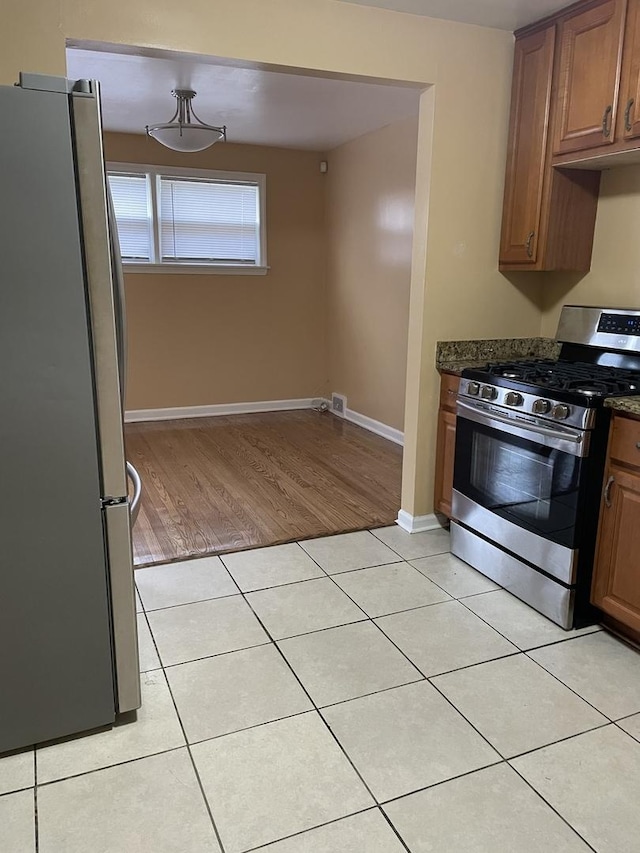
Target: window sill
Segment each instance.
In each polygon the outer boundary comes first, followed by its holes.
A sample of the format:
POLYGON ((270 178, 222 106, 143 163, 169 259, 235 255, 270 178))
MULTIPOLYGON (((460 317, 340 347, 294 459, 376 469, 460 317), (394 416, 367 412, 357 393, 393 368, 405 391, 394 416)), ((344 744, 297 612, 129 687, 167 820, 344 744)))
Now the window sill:
POLYGON ((269 266, 254 266, 250 267, 244 266, 224 265, 173 264, 133 263, 123 263, 123 269, 125 273, 196 275, 219 275, 262 276, 268 274, 269 266))

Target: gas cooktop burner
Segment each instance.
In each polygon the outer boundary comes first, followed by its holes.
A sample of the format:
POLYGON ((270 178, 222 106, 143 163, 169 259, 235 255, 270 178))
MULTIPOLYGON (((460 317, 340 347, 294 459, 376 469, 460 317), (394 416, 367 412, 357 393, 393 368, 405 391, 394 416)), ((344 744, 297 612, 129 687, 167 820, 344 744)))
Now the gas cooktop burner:
POLYGON ((599 396, 607 394, 607 388, 605 383, 594 383, 590 385, 578 385, 574 387, 572 386, 570 390, 574 390, 586 396, 599 396))
POLYGON ((640 373, 626 369, 579 362, 542 360, 490 364, 480 371, 485 381, 503 384, 505 379, 545 389, 545 391, 561 391, 575 394, 590 398, 603 398, 609 396, 639 393, 640 387, 640 373))

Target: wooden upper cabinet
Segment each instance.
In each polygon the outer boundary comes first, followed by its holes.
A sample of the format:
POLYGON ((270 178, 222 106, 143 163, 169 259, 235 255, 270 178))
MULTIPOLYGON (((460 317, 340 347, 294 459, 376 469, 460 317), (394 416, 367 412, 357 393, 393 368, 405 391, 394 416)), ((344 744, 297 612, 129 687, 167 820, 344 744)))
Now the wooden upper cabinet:
POLYGON ((640 136, 640 0, 629 0, 628 4, 626 29, 623 58, 623 69, 620 101, 621 123, 621 136, 627 139, 633 139, 640 136))
POLYGON ((559 22, 559 71, 553 149, 554 154, 586 150, 614 142, 627 0, 598 0, 579 8, 559 22))
POLYGON ((552 81, 555 37, 555 25, 517 40, 515 46, 511 109, 500 257, 501 264, 535 264, 537 260, 552 81))

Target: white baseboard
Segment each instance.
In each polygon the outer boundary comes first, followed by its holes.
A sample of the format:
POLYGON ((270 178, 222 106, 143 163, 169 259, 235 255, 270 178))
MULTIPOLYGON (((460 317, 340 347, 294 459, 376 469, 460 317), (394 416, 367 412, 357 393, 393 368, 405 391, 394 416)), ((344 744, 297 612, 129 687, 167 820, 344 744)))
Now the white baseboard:
POLYGON ((434 513, 420 516, 413 516, 404 510, 400 510, 396 522, 402 529, 410 533, 424 532, 443 528, 434 513))
MULTIPOLYGON (((126 423, 183 419, 253 413, 300 410, 307 409, 324 402, 329 406, 329 401, 322 398, 301 398, 287 400, 263 401, 183 407, 131 410, 125 412, 124 420, 126 423)), ((347 408, 344 415, 345 419, 402 446, 404 442, 404 433, 374 419, 347 408)))
POLYGON ((356 424, 401 446, 404 444, 404 433, 381 422, 347 408, 344 414, 345 419, 356 424))
POLYGON ((205 417, 252 413, 299 410, 311 408, 315 404, 324 401, 320 398, 302 398, 297 399, 270 401, 264 401, 184 407, 132 410, 125 412, 124 419, 126 423, 134 422, 155 421, 205 417))
MULTIPOLYGON (((125 412, 124 419, 125 423, 169 420, 267 412, 300 410, 307 409, 324 402, 329 406, 329 401, 322 398, 301 398, 287 400, 263 401, 183 407, 131 410, 125 412)), ((344 417, 349 421, 402 446, 404 442, 404 433, 374 419, 347 408, 344 417)))

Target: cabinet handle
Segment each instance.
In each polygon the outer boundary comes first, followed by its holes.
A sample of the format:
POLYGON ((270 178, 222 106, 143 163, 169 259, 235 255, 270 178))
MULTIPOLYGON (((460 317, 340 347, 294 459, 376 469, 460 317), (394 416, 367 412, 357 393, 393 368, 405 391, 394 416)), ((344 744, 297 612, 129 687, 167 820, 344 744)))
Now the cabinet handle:
POLYGON ((605 110, 603 115, 602 124, 602 131, 605 138, 609 137, 611 133, 611 125, 612 109, 612 105, 608 105, 605 110))
POLYGON ((615 481, 615 479, 612 475, 608 479, 604 489, 603 496, 605 504, 607 508, 611 508, 612 504, 610 498, 610 493, 611 487, 615 481))
POLYGON ((535 235, 535 231, 531 231, 528 235, 525 242, 526 255, 530 258, 533 256, 533 251, 532 242, 535 235))
POLYGON ((633 107, 634 103, 634 99, 632 97, 628 102, 625 110, 624 119, 625 130, 628 132, 632 132, 632 125, 630 119, 631 111, 633 107))
POLYGON ((636 447, 639 451, 640 449, 640 442, 637 442, 636 445, 636 447))

